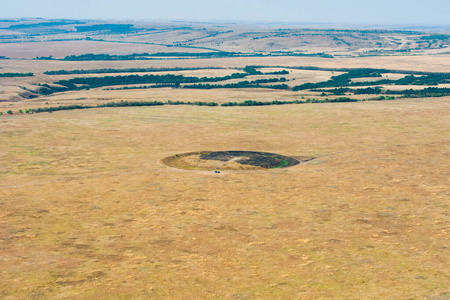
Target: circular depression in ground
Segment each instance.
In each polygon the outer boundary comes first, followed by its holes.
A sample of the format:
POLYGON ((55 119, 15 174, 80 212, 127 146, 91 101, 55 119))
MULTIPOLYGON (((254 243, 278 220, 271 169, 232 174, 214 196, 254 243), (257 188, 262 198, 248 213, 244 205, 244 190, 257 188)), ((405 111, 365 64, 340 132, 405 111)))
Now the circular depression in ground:
POLYGON ((181 154, 176 154, 163 159, 162 162, 171 167, 187 170, 213 171, 217 170, 222 171, 228 171, 232 170, 236 171, 251 170, 265 170, 292 167, 306 161, 312 160, 312 157, 291 157, 274 153, 250 151, 200 151, 181 154))

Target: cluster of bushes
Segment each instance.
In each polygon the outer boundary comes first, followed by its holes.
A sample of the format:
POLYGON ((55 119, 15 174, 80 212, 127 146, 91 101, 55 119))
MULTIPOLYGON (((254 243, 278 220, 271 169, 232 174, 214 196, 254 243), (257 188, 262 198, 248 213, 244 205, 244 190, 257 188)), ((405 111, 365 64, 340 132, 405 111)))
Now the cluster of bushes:
POLYGON ((169 87, 174 88, 179 88, 180 86, 179 82, 174 84, 161 84, 149 86, 129 86, 117 88, 106 88, 103 90, 127 90, 140 89, 144 89, 163 88, 169 87))
POLYGON ((343 74, 331 77, 331 79, 327 81, 315 83, 307 83, 294 87, 292 91, 296 91, 310 89, 328 88, 331 87, 342 87, 351 85, 351 79, 355 78, 374 77, 382 77, 380 70, 374 69, 354 69, 347 72, 343 74))
POLYGON ((316 89, 334 87, 363 86, 374 86, 386 84, 401 85, 435 85, 450 82, 450 73, 428 73, 418 77, 413 74, 408 75, 400 79, 396 80, 385 79, 376 81, 356 82, 352 82, 351 79, 369 77, 381 77, 382 72, 392 72, 387 70, 373 69, 355 69, 347 72, 347 73, 332 77, 330 80, 317 83, 307 83, 294 87, 292 91, 296 91, 310 89, 316 89))
MULTIPOLYGON (((288 81, 286 78, 271 78, 225 84, 213 84, 211 83, 236 79, 241 79, 251 75, 266 75, 272 73, 264 73, 260 71, 258 66, 247 66, 242 70, 246 73, 237 73, 220 77, 196 77, 170 74, 160 75, 135 75, 76 78, 57 81, 54 85, 42 84, 38 92, 42 95, 46 95, 58 92, 72 91, 109 86, 147 84, 156 84, 148 86, 123 87, 109 90, 141 89, 167 87, 179 88, 181 84, 185 84, 182 88, 191 89, 248 88, 263 88, 298 91, 303 90, 322 91, 322 97, 330 93, 340 96, 350 93, 357 95, 367 94, 372 95, 387 94, 402 95, 406 97, 435 96, 448 95, 447 89, 417 91, 411 90, 396 92, 383 91, 379 85, 387 84, 396 85, 435 85, 450 82, 450 73, 428 73, 418 76, 411 74, 397 80, 384 79, 376 81, 364 82, 352 82, 353 78, 376 77, 381 77, 383 72, 395 72, 383 69, 348 69, 346 73, 332 77, 327 81, 315 83, 307 83, 291 88, 286 84, 264 85, 263 84, 288 81), (370 86, 365 88, 358 89, 350 88, 357 86, 370 86), (333 90, 326 90, 322 88, 336 88, 333 90)), ((110 73, 111 69, 101 69, 99 70, 50 71, 45 74, 81 74, 94 71, 110 73)), ((10 75, 23 76, 32 76, 32 73, 4 73, 10 75)), ((133 71, 148 71, 151 69, 127 69, 133 71)), ((288 71, 272 72, 281 75, 289 72, 288 71)), ((315 67, 304 67, 310 69, 319 69, 315 67)), ((116 68, 111 70, 119 72, 116 68)))
POLYGON ((255 84, 268 83, 281 82, 285 82, 288 80, 284 77, 280 78, 276 78, 262 79, 253 80, 255 81, 250 81, 251 84, 255 84))
MULTIPOLYGON (((160 57, 168 57, 201 58, 212 58, 231 57, 240 56, 243 54, 235 52, 215 51, 213 52, 202 52, 198 53, 182 52, 171 52, 147 53, 136 53, 124 55, 98 54, 94 54, 90 53, 78 55, 71 55, 57 60, 72 61, 111 61, 134 60, 138 60, 155 58, 160 57)), ((35 59, 45 60, 52 59, 56 59, 50 56, 51 57, 36 57, 35 59)))
POLYGON ((266 56, 291 56, 310 57, 315 57, 330 58, 334 58, 334 56, 333 55, 321 52, 322 53, 307 53, 289 52, 274 52, 266 56))
MULTIPOLYGON (((128 60, 135 60, 156 58, 161 57, 198 58, 213 58, 236 57, 249 57, 272 56, 307 56, 320 57, 333 58, 333 56, 325 53, 315 53, 309 54, 301 53, 273 54, 249 53, 220 51, 205 52, 170 52, 146 53, 136 53, 124 55, 96 54, 89 53, 80 55, 72 55, 62 58, 62 60, 69 61, 95 61, 128 60)), ((48 57, 37 57, 34 59, 56 59, 50 56, 48 57)), ((78 28, 86 27, 87 26, 82 26, 78 28)), ((93 25, 96 26, 103 26, 101 25, 93 25)))
POLYGON ((154 53, 147 56, 154 57, 184 57, 211 58, 228 57, 239 56, 242 54, 237 52, 216 51, 214 52, 202 52, 198 53, 184 52, 162 52, 154 53))
POLYGON ((289 71, 286 70, 278 71, 264 73, 261 71, 260 71, 256 69, 267 68, 272 68, 269 66, 247 66, 242 70, 244 71, 250 75, 285 75, 289 74, 289 71))
MULTIPOLYGON (((274 78, 270 79, 262 79, 251 81, 244 81, 236 83, 230 84, 221 85, 215 84, 192 84, 183 86, 183 88, 188 89, 207 89, 230 88, 260 88, 283 89, 289 89, 289 86, 285 84, 279 85, 268 85, 264 86, 260 84, 262 83, 283 82, 287 81, 286 78, 274 78)), ((117 88, 106 88, 103 90, 123 90, 144 89, 163 88, 167 87, 176 88, 180 88, 180 83, 160 84, 148 86, 149 85, 141 86, 128 86, 117 88)))
MULTIPOLYGON (((156 101, 121 101, 119 102, 110 102, 94 105, 83 105, 79 104, 50 107, 46 107, 33 109, 29 109, 25 110, 25 113, 35 113, 50 112, 68 110, 97 108, 110 107, 122 107, 145 106, 181 105, 206 106, 210 106, 214 107, 219 105, 214 102, 203 102, 199 101, 195 102, 171 101, 166 102, 156 101)), ((247 100, 241 103, 231 102, 221 104, 221 106, 227 107, 228 106, 256 106, 279 105, 292 104, 313 103, 336 102, 356 102, 356 99, 344 98, 339 98, 335 99, 324 100, 308 99, 305 101, 296 100, 290 101, 279 101, 277 100, 265 102, 252 100, 247 100)), ((12 110, 6 113, 12 114, 12 110)), ((21 109, 19 112, 24 113, 21 109)))
POLYGON ((412 98, 433 97, 437 97, 450 96, 450 88, 444 88, 430 87, 420 90, 415 90, 411 89, 398 91, 394 91, 390 90, 386 91, 386 93, 396 95, 400 95, 405 98, 412 98))
MULTIPOLYGON (((102 61, 123 60, 135 60, 140 58, 141 57, 146 56, 145 53, 141 54, 119 55, 101 54, 91 54, 73 55, 67 56, 62 59, 62 60, 69 61, 102 61)), ((39 59, 43 59, 41 58, 36 58, 39 59)))
POLYGON ((131 28, 135 26, 131 24, 97 24, 99 25, 81 26, 74 26, 78 33, 79 32, 83 32, 102 31, 108 31, 111 33, 118 33, 116 34, 125 33, 129 33, 127 32, 134 30, 131 28))
POLYGON ((430 74, 419 76, 418 77, 412 74, 406 76, 397 80, 384 79, 376 81, 356 82, 349 82, 346 86, 362 86, 385 85, 387 84, 392 85, 435 85, 449 83, 450 81, 450 73, 433 73, 435 74, 430 74))
POLYGON ((202 102, 198 101, 196 102, 170 101, 166 102, 156 101, 122 101, 118 102, 110 102, 94 105, 79 105, 79 104, 51 107, 46 107, 27 110, 30 113, 35 113, 50 112, 67 110, 86 109, 94 108, 113 107, 124 107, 147 106, 152 106, 175 105, 184 105, 207 106, 218 106, 218 104, 214 102, 202 102))
POLYGON ((440 34, 432 34, 434 35, 424 36, 420 37, 420 40, 428 41, 433 40, 442 40, 440 41, 450 40, 450 35, 440 34))
POLYGON ((218 104, 214 102, 204 102, 198 101, 194 102, 172 101, 169 100, 167 103, 167 105, 187 105, 204 106, 218 106, 218 104))
MULTIPOLYGON (((25 109, 25 111, 24 111, 21 109, 20 108, 18 112, 21 114, 25 113, 28 114, 32 113, 32 109, 25 109)), ((8 110, 6 113, 9 115, 12 115, 13 113, 13 111, 12 110, 8 110)), ((0 112, 0 115, 3 115, 3 112, 0 112)))
POLYGON ((132 73, 155 72, 178 71, 204 70, 202 69, 221 69, 223 68, 211 67, 207 67, 203 68, 138 68, 116 69, 112 69, 110 68, 106 69, 78 70, 65 70, 47 71, 43 74, 50 75, 60 75, 83 74, 93 74, 116 73, 132 73))
POLYGON ((394 82, 394 84, 399 85, 435 85, 445 83, 450 83, 450 73, 434 73, 436 74, 431 74, 425 75, 418 77, 411 75, 405 76, 405 77, 394 82))
POLYGON ((199 82, 216 82, 229 80, 234 79, 239 79, 247 77, 247 76, 251 74, 248 73, 233 73, 232 75, 228 75, 220 77, 205 77, 199 78, 199 82))
POLYGON ((394 100, 395 98, 395 96, 385 96, 381 95, 375 98, 374 98, 368 100, 374 100, 378 101, 385 100, 394 100))
POLYGON ((323 92, 322 96, 323 95, 325 96, 327 92, 334 95, 345 95, 345 93, 352 93, 356 95, 373 94, 377 95, 382 93, 383 91, 381 87, 376 87, 372 88, 372 87, 357 89, 353 89, 344 87, 342 88, 336 88, 332 90, 314 89, 311 91, 319 92, 323 92))
POLYGON ((283 82, 287 81, 286 78, 273 78, 269 79, 262 79, 251 81, 242 81, 235 83, 225 84, 221 85, 215 84, 192 84, 183 86, 183 88, 190 89, 209 89, 230 88, 262 88, 277 89, 281 89, 286 90, 291 88, 287 84, 269 85, 260 85, 263 83, 283 82))
POLYGON ((359 100, 345 97, 339 97, 341 98, 331 99, 308 99, 304 101, 297 100, 289 101, 278 101, 278 100, 262 102, 262 101, 247 100, 243 102, 238 103, 236 102, 229 102, 221 104, 221 106, 256 106, 279 105, 292 104, 315 103, 323 103, 330 102, 328 103, 339 102, 356 102, 359 100))
MULTIPOLYGON (((208 106, 215 107, 220 105, 215 102, 203 102, 199 101, 195 102, 171 101, 164 102, 158 101, 121 101, 119 102, 110 102, 94 105, 84 105, 78 104, 61 106, 39 108, 33 109, 19 110, 19 113, 28 113, 26 114, 34 113, 49 112, 80 109, 98 108, 109 107, 122 107, 145 106, 181 105, 202 106, 208 106)), ((303 101, 299 100, 287 101, 281 101, 277 100, 271 101, 263 101, 247 100, 243 102, 229 102, 221 104, 220 106, 226 107, 237 106, 260 106, 279 105, 294 104, 317 103, 335 103, 352 102, 372 100, 378 101, 383 100, 394 100, 394 96, 381 96, 371 99, 359 100, 346 97, 341 97, 333 99, 309 99, 309 98, 303 101)), ((12 110, 8 110, 7 114, 13 114, 12 110)), ((446 92, 450 94, 450 89, 446 89, 446 92)), ((0 116, 4 113, 0 112, 0 116)))
POLYGON ((30 77, 35 75, 32 73, 0 73, 0 77, 30 77))
POLYGON ((189 89, 216 89, 223 88, 227 89, 232 88, 264 88, 273 89, 286 90, 290 88, 289 86, 285 84, 275 85, 267 85, 251 84, 247 81, 243 81, 237 83, 220 85, 204 84, 200 84, 186 85, 182 88, 189 89))
POLYGON ((228 88, 245 88, 249 87, 248 81, 242 81, 242 82, 231 84, 220 85, 216 84, 196 84, 186 85, 182 87, 185 89, 209 89, 228 88))
MULTIPOLYGON (((294 56, 299 57, 297 56, 304 57, 316 57, 329 58, 333 58, 334 56, 333 55, 321 52, 319 53, 304 53, 289 51, 273 51, 267 54, 259 53, 248 54, 254 56, 265 56, 263 57, 272 56, 294 56)), ((259 37, 255 37, 254 40, 260 39, 259 37)))
POLYGON ((245 72, 250 75, 262 75, 264 74, 260 71, 256 70, 257 67, 253 66, 247 66, 242 70, 245 72))
POLYGON ((54 93, 63 92, 71 90, 77 90, 86 89, 88 88, 80 87, 75 86, 77 85, 72 84, 66 80, 64 81, 60 81, 55 84, 61 84, 58 86, 51 86, 47 84, 40 84, 40 87, 36 92, 42 95, 49 95, 54 93))
MULTIPOLYGON (((73 91, 108 86, 121 85, 144 84, 154 83, 157 84, 171 84, 192 83, 215 82, 224 81, 232 79, 240 79, 250 75, 259 75, 263 73, 250 66, 249 66, 244 68, 245 73, 234 73, 230 75, 219 77, 189 77, 181 75, 166 74, 164 75, 141 75, 112 76, 81 78, 75 78, 67 80, 61 80, 54 83, 55 85, 51 86, 47 84, 40 85, 39 93, 43 95, 47 95, 58 92, 73 91)), ((238 83, 237 86, 232 86, 239 88, 246 87, 251 84, 257 84, 265 82, 275 82, 274 79, 262 79, 258 82, 250 83, 251 82, 238 83)), ((288 85, 276 85, 269 88, 282 89, 289 89, 288 85)), ((208 87, 201 85, 196 86, 192 86, 192 88, 219 88, 217 87, 208 87)), ((285 77, 284 79, 277 79, 277 81, 286 81, 285 77)))
POLYGON ((246 100, 246 101, 238 103, 239 102, 229 102, 221 104, 221 106, 258 106, 277 105, 292 104, 296 104, 305 103, 303 102, 298 100, 290 101, 281 101, 275 100, 270 102, 268 101, 265 102, 252 100, 246 100))
POLYGON ((285 70, 281 70, 283 71, 277 71, 264 73, 264 75, 285 75, 289 74, 289 71, 285 70))
POLYGON ((381 87, 367 87, 369 88, 353 89, 349 89, 349 91, 356 95, 367 94, 373 94, 377 95, 383 92, 381 87))
POLYGON ((12 25, 7 28, 10 29, 16 29, 14 30, 21 29, 25 29, 43 27, 50 27, 67 25, 76 24, 82 24, 86 22, 74 21, 54 21, 52 22, 35 23, 29 24, 24 24, 12 25))
POLYGON ((343 72, 347 72, 359 70, 367 70, 381 74, 386 73, 402 74, 421 75, 445 74, 450 74, 448 73, 438 73, 434 72, 416 71, 405 70, 385 69, 377 69, 369 68, 371 69, 363 68, 358 69, 352 68, 332 68, 326 67, 304 66, 261 66, 254 66, 260 68, 284 68, 302 70, 311 70, 322 71, 343 72))
MULTIPOLYGON (((342 95, 346 93, 352 93, 356 95, 378 95, 382 94, 395 95, 400 95, 405 98, 418 97, 441 97, 450 95, 450 88, 445 88, 431 87, 420 90, 409 89, 403 90, 388 90, 384 91, 381 87, 369 87, 367 88, 356 89, 346 88, 338 88, 327 92, 331 92, 332 94, 337 95, 342 95)), ((391 100, 389 96, 385 96, 381 95, 380 97, 385 97, 386 100, 391 100)), ((315 90, 320 91, 326 92, 326 91, 322 90, 315 90)))
POLYGON ((84 109, 93 108, 96 106, 83 105, 79 105, 75 104, 73 105, 67 105, 63 106, 61 105, 57 107, 47 107, 32 109, 31 111, 32 113, 51 112, 56 111, 67 110, 84 109))
POLYGON ((172 84, 189 83, 212 82, 223 81, 238 78, 243 78, 249 74, 244 73, 233 73, 235 74, 221 77, 186 77, 182 75, 164 74, 166 75, 143 75, 111 76, 99 77, 79 78, 75 78, 67 80, 61 80, 54 83, 58 86, 51 86, 47 84, 42 84, 39 93, 45 95, 46 95, 58 92, 73 91, 108 86, 121 85, 144 84, 152 83, 159 84, 172 84))

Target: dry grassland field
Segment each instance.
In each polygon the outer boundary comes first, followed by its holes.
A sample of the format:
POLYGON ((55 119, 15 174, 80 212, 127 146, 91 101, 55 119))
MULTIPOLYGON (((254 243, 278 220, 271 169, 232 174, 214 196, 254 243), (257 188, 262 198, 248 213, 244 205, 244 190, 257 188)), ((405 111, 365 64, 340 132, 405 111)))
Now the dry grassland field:
POLYGON ((195 28, 195 24, 134 23, 139 30, 123 33, 99 31, 85 33, 66 20, 55 28, 36 24, 50 21, 29 19, 10 24, 1 21, 0 66, 0 82, 0 274, 0 299, 405 299, 450 300, 449 220, 450 190, 450 60, 447 35, 398 31, 364 31, 336 32, 293 29, 282 34, 276 30, 240 26, 195 28), (66 56, 92 53, 117 55, 115 60, 65 60, 66 56), (293 55, 299 51, 315 53, 317 48, 334 57, 293 55), (160 53, 158 57, 123 58, 133 53, 160 53), (366 56, 363 49, 375 50, 382 46, 382 55, 366 56), (228 57, 191 57, 213 51, 228 57), (103 46, 107 38, 121 41, 108 49, 103 46), (276 51, 295 51, 279 57, 276 51), (249 55, 259 50, 264 56, 249 55), (65 74, 48 73, 65 69, 65 74), (229 51, 242 51, 232 57, 229 51), (32 59, 44 55, 54 58, 32 59))

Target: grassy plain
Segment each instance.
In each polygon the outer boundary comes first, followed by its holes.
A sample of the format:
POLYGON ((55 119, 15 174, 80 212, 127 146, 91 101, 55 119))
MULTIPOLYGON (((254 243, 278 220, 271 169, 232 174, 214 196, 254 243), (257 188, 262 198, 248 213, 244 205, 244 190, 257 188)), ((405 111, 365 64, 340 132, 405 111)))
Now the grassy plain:
POLYGON ((48 114, 7 116, 0 119, 0 204, 1 208, 0 291, 3 299, 31 298, 35 299, 112 298, 136 299, 157 298, 278 299, 295 298, 422 299, 448 292, 449 124, 450 100, 441 99, 331 104, 315 104, 263 107, 175 107, 110 108, 59 112, 48 114), (311 162, 290 168, 265 171, 208 173, 173 169, 160 163, 161 159, 170 155, 201 150, 250 150, 319 157, 311 162))
MULTIPOLYGON (((44 75, 44 71, 116 68, 205 68, 200 70, 165 72, 190 76, 223 76, 238 72, 248 65, 272 66, 266 72, 284 70, 278 67, 314 66, 328 68, 373 68, 433 72, 450 72, 449 39, 408 32, 377 32, 268 29, 230 25, 220 28, 203 24, 134 24, 141 29, 127 34, 98 32, 78 33, 71 22, 50 30, 45 26, 17 28, 7 22, 0 22, 1 33, 6 38, 0 45, 0 54, 14 59, 0 59, 0 73, 34 73, 33 77, 0 78, 0 175, 0 299, 412 299, 445 300, 450 298, 449 280, 450 120, 450 97, 347 103, 325 103, 244 107, 171 106, 102 108, 33 114, 17 113, 22 109, 75 104, 93 105, 111 101, 197 101, 223 103, 231 101, 287 101, 317 96, 317 92, 249 88, 204 90, 164 88, 136 90, 105 90, 101 88, 59 93, 27 100, 26 92, 40 84, 78 77, 108 76, 112 74, 44 75), (296 157, 312 157, 316 159, 285 169, 210 172, 181 170, 164 165, 161 160, 174 155, 192 152, 227 150, 261 151, 296 157), (334 54, 335 58, 286 56, 118 61, 85 61, 31 60, 35 56, 95 53, 125 54, 145 52, 202 52, 215 50, 225 51, 264 52, 286 50, 309 53, 324 51, 334 54), (359 56, 367 50, 398 51, 384 56, 359 56), (92 37, 109 41, 63 41, 59 40, 92 37)), ((285 76, 290 86, 327 80, 340 72, 289 69, 288 75, 251 75, 246 80, 285 76)), ((392 80, 404 75, 384 73, 392 80)), ((41 20, 25 20, 23 24, 45 22, 41 20)), ((392 86, 388 89, 406 89, 412 86, 392 86)))

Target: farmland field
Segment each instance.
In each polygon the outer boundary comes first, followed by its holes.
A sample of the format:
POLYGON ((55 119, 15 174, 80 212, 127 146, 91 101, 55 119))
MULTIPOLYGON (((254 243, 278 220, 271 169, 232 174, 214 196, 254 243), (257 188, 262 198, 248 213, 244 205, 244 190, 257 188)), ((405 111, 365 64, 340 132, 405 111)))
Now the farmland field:
MULTIPOLYGON (((159 60, 76 61, 29 59, 36 56, 53 54, 39 43, 39 53, 0 61, 0 73, 17 74, 0 79, 0 175, 0 299, 395 299, 449 299, 449 262, 450 95, 444 94, 449 84, 450 55, 433 52, 402 56, 306 57, 288 56, 163 59, 159 60), (174 75, 182 85, 154 88, 155 82, 103 85, 105 77, 136 75, 134 82, 174 75), (278 155, 276 163, 264 168, 236 165, 238 153, 248 156, 254 152, 278 155), (226 151, 227 159, 205 162, 198 168, 192 165, 201 161, 201 156, 183 161, 174 167, 165 163, 167 158, 177 159, 187 153, 216 153, 226 151), (377 94, 356 94, 351 82, 376 81, 390 79, 377 94), (209 89, 193 89, 192 84, 237 84, 244 81, 256 85, 239 88, 217 87, 209 89), (107 107, 107 103, 125 103, 121 100, 162 103, 155 105, 107 107), (359 70, 372 76, 352 77, 341 86, 334 85, 337 79, 359 70), (296 90, 292 88, 307 83, 328 83, 332 86, 296 90), (51 75, 45 71, 78 70, 78 74, 51 75), (394 81, 412 77, 419 82, 398 86, 394 81), (440 88, 423 98, 416 92, 428 88, 440 88), (343 96, 329 92, 336 88, 347 88, 343 96), (392 94, 407 89, 416 90, 413 94, 392 94), (232 167, 213 170, 231 160, 232 167), (285 90, 272 87, 283 83, 289 85, 285 90), (428 77, 439 81, 435 84, 422 81, 428 77), (353 101, 336 103, 340 96, 353 101), (56 110, 71 105, 79 105, 74 109, 56 110), (299 159, 287 168, 289 158, 299 159), (36 110, 52 107, 51 113, 36 110), (298 100, 292 104, 275 102, 298 100), (92 70, 83 75, 79 70, 92 70), (183 163, 190 167, 176 168, 183 163)), ((226 39, 219 50, 241 49, 251 51, 259 44, 236 43, 226 39)), ((137 45, 120 43, 110 55, 135 53, 137 45)), ((79 55, 87 52, 69 53, 70 45, 59 42, 55 56, 79 55)), ((3 49, 14 52, 14 43, 0 45, 0 56, 3 49)), ((325 36, 316 47, 329 49, 325 36)), ((294 47, 297 42, 291 37, 283 41, 294 47)), ((19 54, 26 53, 28 44, 21 44, 19 54)), ((339 50, 353 55, 359 48, 339 50)), ((129 39, 144 41, 144 37, 136 35, 129 39)), ((414 39, 411 35, 400 34, 406 39, 414 39)))

